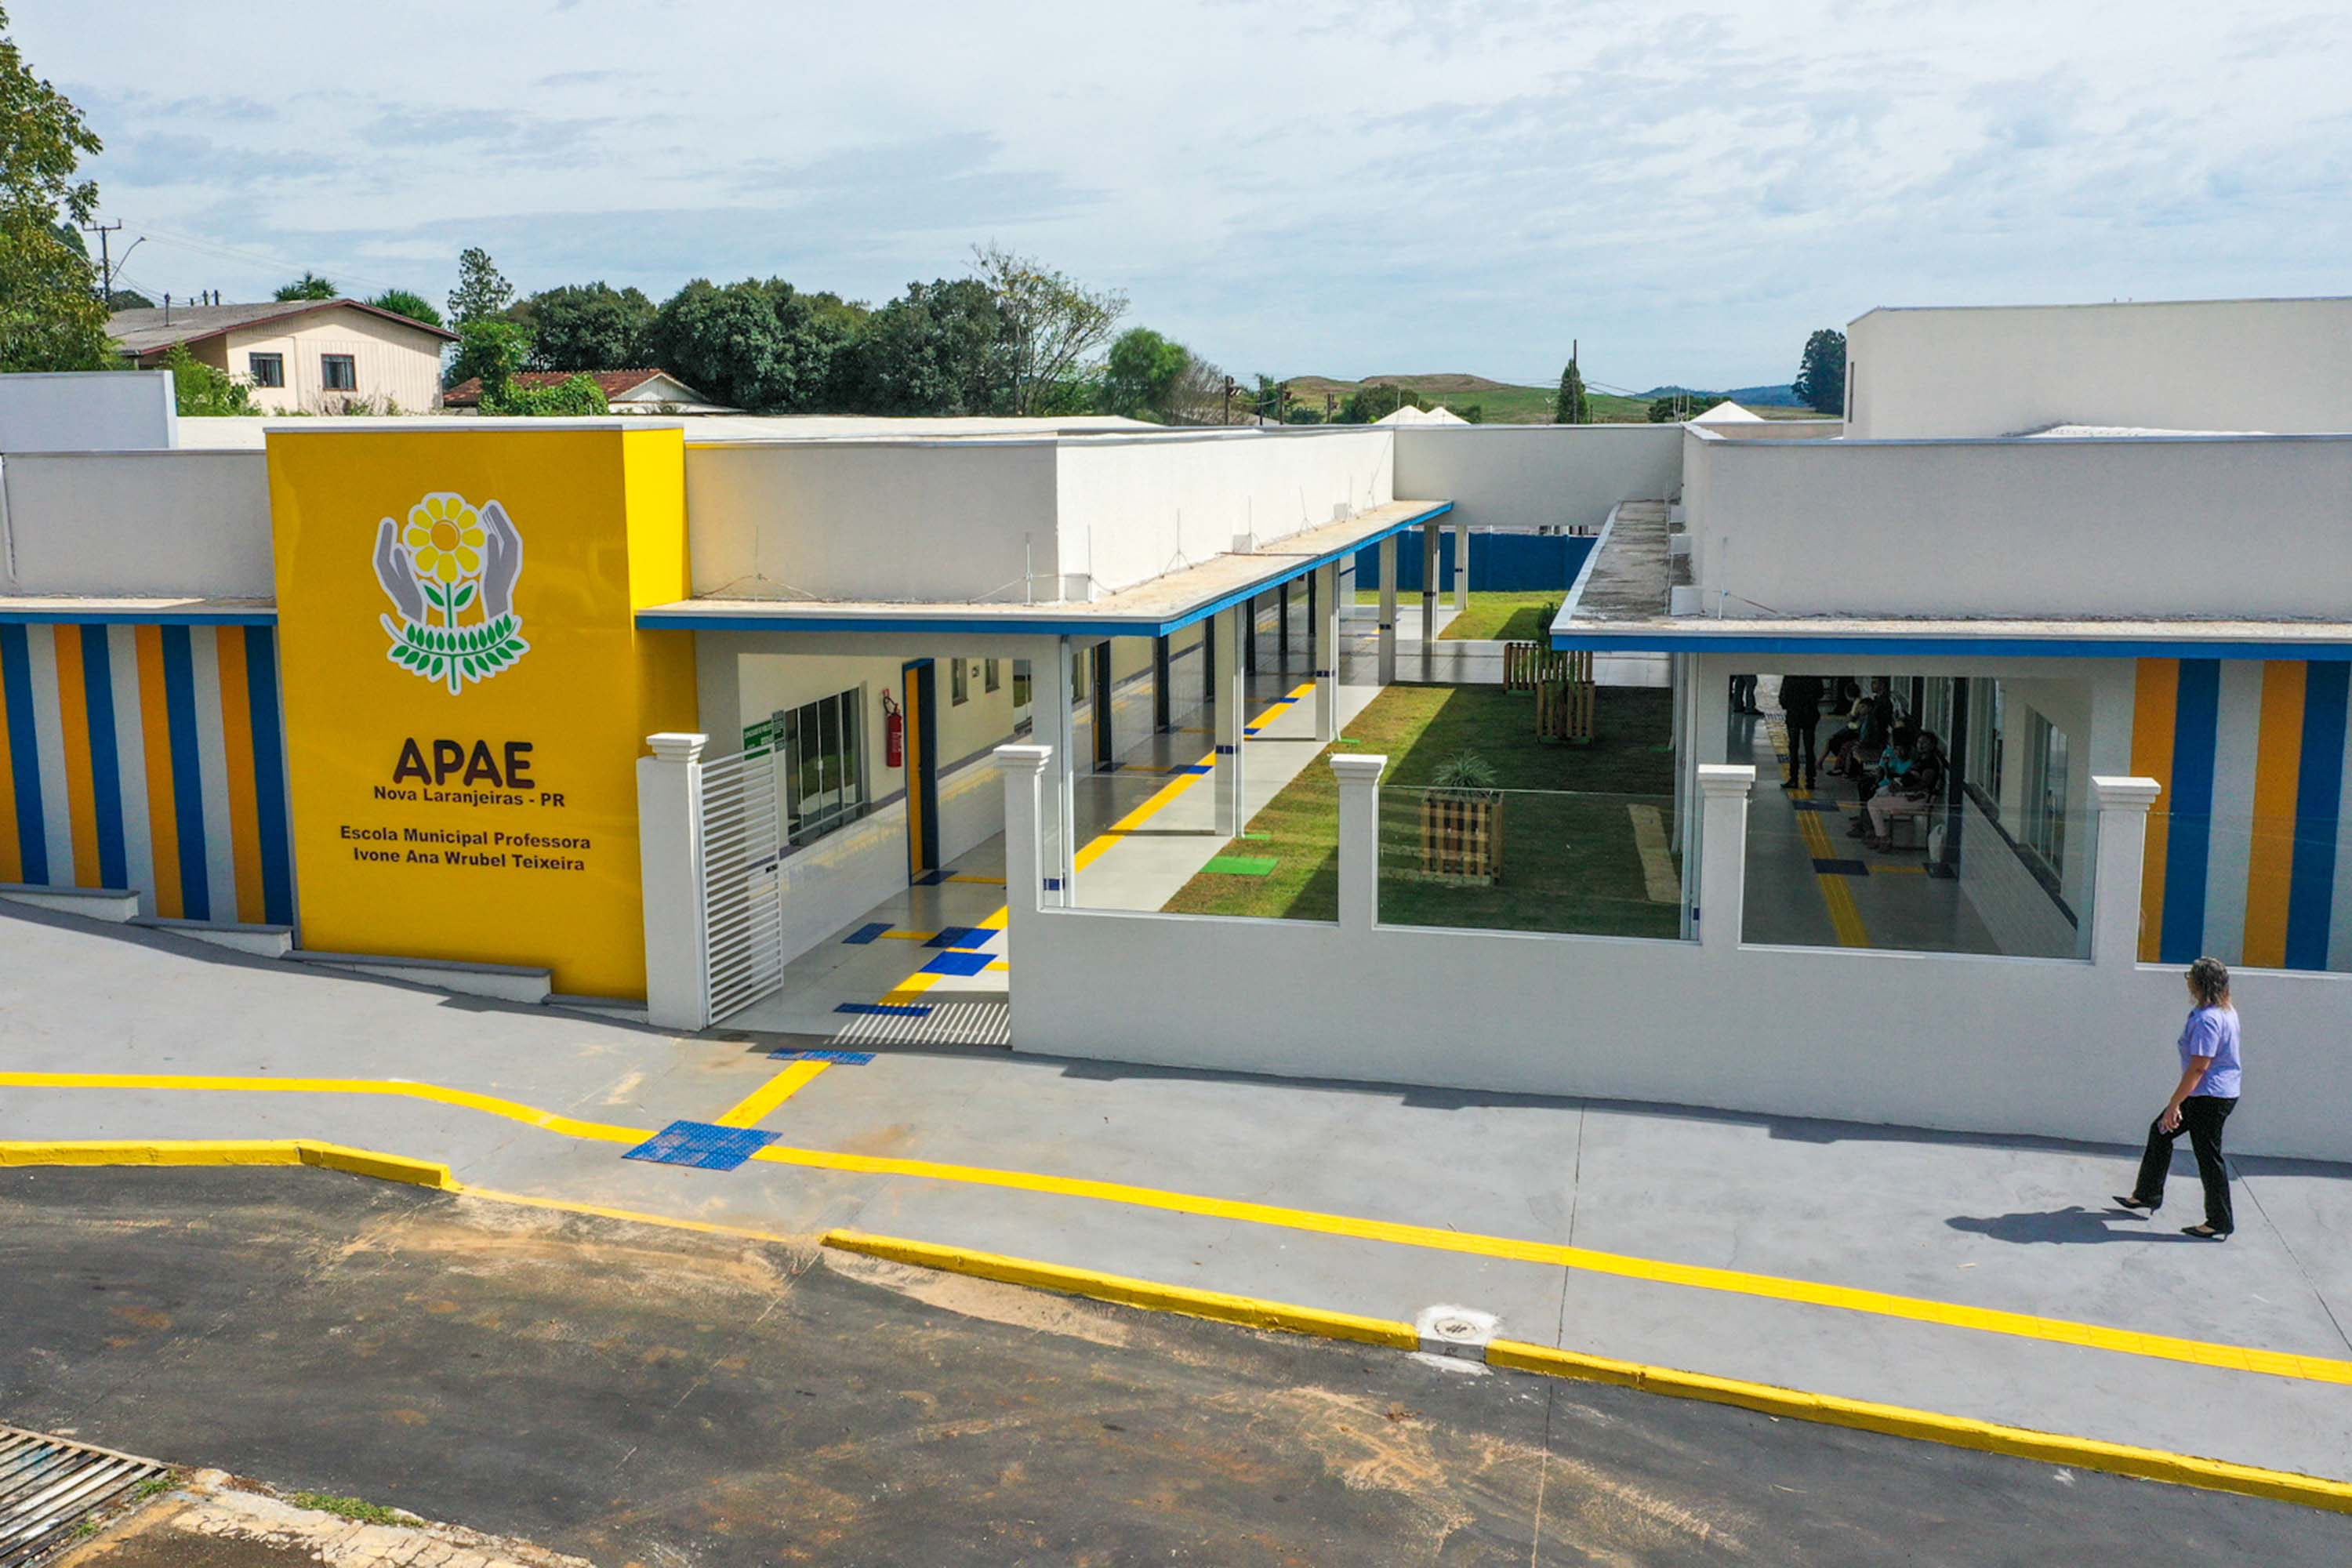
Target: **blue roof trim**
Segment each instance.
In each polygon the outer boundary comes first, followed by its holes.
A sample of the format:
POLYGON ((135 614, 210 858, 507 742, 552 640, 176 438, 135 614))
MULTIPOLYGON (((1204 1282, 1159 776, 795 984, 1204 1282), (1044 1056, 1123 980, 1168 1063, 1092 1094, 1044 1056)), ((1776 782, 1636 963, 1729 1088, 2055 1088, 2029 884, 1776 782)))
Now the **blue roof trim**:
POLYGON ((232 610, 32 610, 0 606, 0 624, 36 625, 69 625, 275 626, 278 615, 274 609, 232 610))
POLYGON ((671 610, 639 611, 634 623, 640 630, 667 629, 789 633, 887 633, 917 636, 1168 636, 1263 593, 1452 512, 1456 503, 1448 500, 1390 524, 1339 549, 1293 558, 1295 563, 1276 574, 1170 619, 1097 615, 1056 618, 1036 616, 950 616, 911 617, 852 614, 782 616, 671 610))
POLYGON ((2352 661, 2352 641, 2220 640, 1919 636, 1840 633, 1798 635, 1553 632, 1549 646, 1554 649, 1605 652, 1814 654, 1858 652, 1942 657, 2082 658, 2148 658, 2272 660, 2352 661))

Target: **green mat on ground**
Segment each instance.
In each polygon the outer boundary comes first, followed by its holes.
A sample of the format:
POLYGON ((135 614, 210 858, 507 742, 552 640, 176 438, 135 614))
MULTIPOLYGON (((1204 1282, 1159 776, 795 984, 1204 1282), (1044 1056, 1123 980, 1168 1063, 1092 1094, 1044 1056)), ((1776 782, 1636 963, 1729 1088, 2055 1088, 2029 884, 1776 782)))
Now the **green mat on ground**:
POLYGON ((1270 875, 1280 862, 1275 858, 1222 855, 1211 858, 1202 868, 1202 871, 1234 875, 1261 877, 1270 875))

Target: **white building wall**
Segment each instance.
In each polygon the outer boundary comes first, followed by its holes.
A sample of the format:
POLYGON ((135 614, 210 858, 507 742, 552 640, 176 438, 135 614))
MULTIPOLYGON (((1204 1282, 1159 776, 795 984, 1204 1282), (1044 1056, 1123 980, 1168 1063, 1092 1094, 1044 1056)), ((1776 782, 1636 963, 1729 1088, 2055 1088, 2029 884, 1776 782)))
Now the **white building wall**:
POLYGON ((1266 542, 1356 514, 1399 498, 1393 479, 1395 431, 1388 428, 1327 428, 1172 434, 1133 438, 1095 437, 1061 444, 1057 490, 1062 571, 1091 581, 1096 595, 1118 590, 1234 550, 1237 536, 1266 542))
POLYGON ((1847 436, 1858 439, 1994 437, 2063 423, 2184 430, 2352 432, 2352 298, 1872 310, 1847 329, 1853 411, 1847 436))
POLYGON ((0 484, 5 484, 5 549, 0 549, 0 593, 128 596, 273 598, 275 571, 266 459, 263 452, 184 449, 108 453, 13 454, 0 461, 0 484))
POLYGON ((1665 499, 1680 488, 1684 434, 1677 425, 1559 426, 1401 426, 1396 432, 1396 489, 1401 496, 1454 500, 1457 510, 1449 522, 1515 530, 1553 525, 1597 530, 1620 500, 1665 499))
POLYGON ((1733 443, 1693 432, 1695 485, 1686 489, 1696 580, 1710 612, 1727 591, 1727 614, 2051 616, 2342 617, 2352 563, 2352 437, 2325 437, 1912 442, 1733 443))
POLYGON ((0 374, 0 454, 37 452, 103 452, 167 448, 176 446, 176 403, 173 379, 169 371, 0 374))

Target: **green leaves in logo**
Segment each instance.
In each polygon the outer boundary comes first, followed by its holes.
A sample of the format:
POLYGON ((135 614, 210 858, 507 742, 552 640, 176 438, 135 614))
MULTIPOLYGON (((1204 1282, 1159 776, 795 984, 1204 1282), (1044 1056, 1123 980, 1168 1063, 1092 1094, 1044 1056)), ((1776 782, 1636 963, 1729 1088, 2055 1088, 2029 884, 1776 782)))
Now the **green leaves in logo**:
MULTIPOLYGON (((519 617, 509 613, 492 621, 466 627, 436 627, 402 620, 388 657, 417 674, 436 680, 456 671, 455 689, 467 679, 479 680, 499 673, 529 651, 530 645, 520 636, 519 617)), ((458 590, 454 602, 459 609, 470 601, 473 591, 470 584, 458 590)))

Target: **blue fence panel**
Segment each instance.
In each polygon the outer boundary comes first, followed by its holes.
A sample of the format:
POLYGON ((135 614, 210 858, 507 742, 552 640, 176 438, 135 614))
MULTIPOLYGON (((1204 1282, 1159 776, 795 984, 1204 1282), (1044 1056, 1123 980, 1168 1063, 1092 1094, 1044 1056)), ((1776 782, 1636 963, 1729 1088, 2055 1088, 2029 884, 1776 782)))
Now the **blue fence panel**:
MULTIPOLYGON (((1473 591, 1567 591, 1596 542, 1593 537, 1519 532, 1472 531, 1470 556, 1470 585, 1473 591)), ((1399 539, 1399 593, 1419 593, 1423 586, 1423 554, 1417 539, 1408 534, 1399 539)), ((1358 552, 1356 583, 1359 589, 1376 589, 1381 585, 1377 546, 1358 552)), ((1449 529, 1440 538, 1440 592, 1451 591, 1454 581, 1454 532, 1449 529)))

